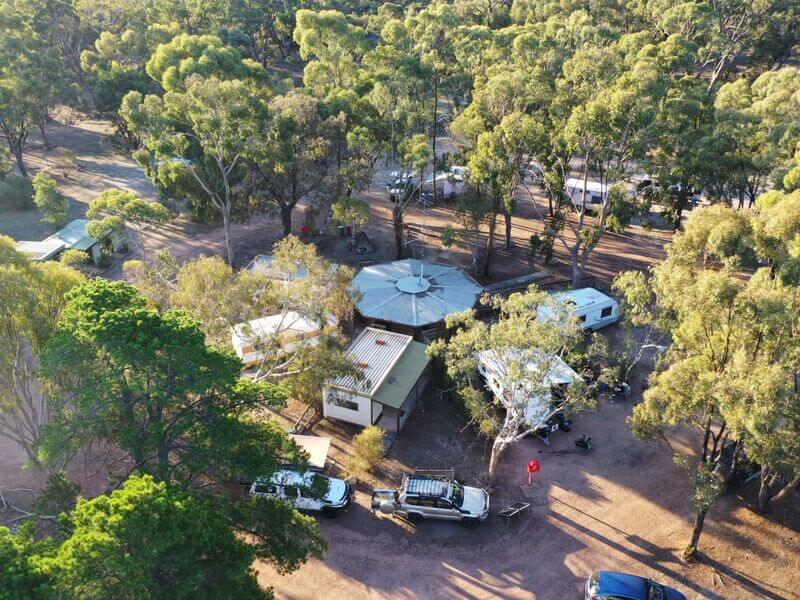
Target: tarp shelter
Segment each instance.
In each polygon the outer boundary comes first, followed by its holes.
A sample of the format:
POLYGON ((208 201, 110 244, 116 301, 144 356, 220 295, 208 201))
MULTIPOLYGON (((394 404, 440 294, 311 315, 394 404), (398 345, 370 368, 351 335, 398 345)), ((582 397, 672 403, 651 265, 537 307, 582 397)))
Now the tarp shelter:
POLYGON ((447 315, 473 308, 483 288, 459 267, 414 259, 406 259, 365 267, 354 277, 353 286, 360 296, 357 308, 361 315, 367 319, 413 328, 423 327, 443 321, 447 315))
POLYGON ((331 442, 331 438, 327 437, 312 436, 293 434, 289 434, 289 438, 293 440, 298 446, 308 454, 309 458, 309 467, 320 472, 324 471, 326 464, 331 442))
POLYGON ((63 241, 55 239, 49 239, 41 241, 18 241, 16 244, 16 250, 27 255, 35 262, 42 262, 52 258, 64 249, 65 245, 63 241))

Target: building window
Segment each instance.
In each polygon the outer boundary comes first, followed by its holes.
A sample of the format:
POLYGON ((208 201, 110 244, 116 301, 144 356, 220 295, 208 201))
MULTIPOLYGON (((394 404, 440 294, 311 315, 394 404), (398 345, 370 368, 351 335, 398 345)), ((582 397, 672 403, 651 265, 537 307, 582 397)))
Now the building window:
POLYGON ((359 404, 353 401, 346 398, 341 397, 337 395, 334 398, 334 402, 336 406, 350 410, 355 411, 359 411, 359 404))
POLYGON ((602 309, 601 314, 601 318, 606 318, 611 316, 612 312, 612 307, 610 306, 602 309))

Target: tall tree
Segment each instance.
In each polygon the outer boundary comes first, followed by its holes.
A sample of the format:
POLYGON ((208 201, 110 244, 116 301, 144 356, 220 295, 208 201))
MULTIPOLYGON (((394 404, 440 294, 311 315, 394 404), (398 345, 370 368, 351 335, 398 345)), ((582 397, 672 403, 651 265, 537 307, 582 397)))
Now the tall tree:
MULTIPOLYGON (((490 480, 494 478, 498 462, 504 450, 517 441, 541 427, 552 413, 533 423, 526 419, 527 407, 531 399, 549 394, 552 383, 552 372, 556 367, 556 357, 563 355, 576 345, 581 337, 579 325, 565 305, 554 302, 551 297, 533 286, 523 293, 516 293, 505 299, 494 297, 489 304, 500 313, 496 322, 488 323, 477 319, 474 310, 447 317, 447 326, 456 330, 448 341, 436 341, 429 352, 442 358, 472 420, 481 432, 493 440, 488 472, 490 480), (495 408, 487 405, 483 392, 483 384, 478 371, 478 356, 482 352, 498 367, 493 375, 507 393, 495 398, 495 408), (536 311, 541 308, 549 309, 552 318, 538 319, 536 311)), ((574 411, 591 405, 581 390, 580 383, 575 383, 568 392, 560 408, 567 402, 574 411)))
MULTIPOLYGON (((162 164, 185 171, 221 218, 225 236, 226 254, 229 264, 233 264, 234 252, 230 229, 233 219, 247 211, 249 203, 245 157, 265 136, 265 128, 270 119, 270 112, 264 90, 242 80, 220 80, 213 76, 208 79, 194 79, 185 92, 177 91, 167 93, 163 98, 156 96, 143 97, 137 92, 131 92, 124 98, 121 113, 132 131, 141 136, 144 144, 162 164)), ((163 73, 167 81, 172 79, 169 66, 163 73)))

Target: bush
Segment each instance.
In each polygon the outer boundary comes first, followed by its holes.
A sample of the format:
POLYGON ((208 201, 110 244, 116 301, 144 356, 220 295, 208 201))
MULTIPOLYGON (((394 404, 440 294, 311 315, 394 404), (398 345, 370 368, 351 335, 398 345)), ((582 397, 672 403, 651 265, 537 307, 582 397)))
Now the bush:
POLYGON ((63 264, 80 270, 85 269, 89 266, 89 260, 86 252, 74 249, 69 249, 62 253, 59 260, 63 264))
POLYGON ((34 189, 30 180, 24 177, 11 174, 0 180, 0 210, 21 210, 30 209, 34 207, 33 201, 34 189))
POLYGON ((346 465, 347 469, 350 474, 360 478, 371 471, 378 466, 383 456, 384 452, 383 440, 384 436, 384 431, 376 426, 372 425, 365 428, 353 438, 353 455, 348 458, 346 465))
POLYGON ((69 213, 69 202, 62 192, 58 189, 56 181, 51 176, 44 172, 40 172, 33 178, 33 187, 35 191, 33 201, 37 208, 43 213, 41 220, 46 226, 53 230, 63 227, 67 220, 69 213))

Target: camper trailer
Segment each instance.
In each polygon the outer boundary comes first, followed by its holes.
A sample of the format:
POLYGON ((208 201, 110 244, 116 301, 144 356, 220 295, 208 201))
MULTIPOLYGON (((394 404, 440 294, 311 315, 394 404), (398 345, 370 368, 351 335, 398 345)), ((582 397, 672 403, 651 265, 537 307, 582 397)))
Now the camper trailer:
POLYGON ((584 200, 584 180, 581 178, 567 178, 565 182, 565 189, 575 207, 583 207, 591 210, 592 206, 599 206, 604 202, 608 192, 608 185, 594 180, 587 180, 585 186, 586 192, 584 200))
MULTIPOLYGON (((611 297, 593 288, 580 288, 580 289, 552 292, 551 296, 558 301, 567 303, 571 306, 574 316, 578 318, 584 331, 591 332, 616 322, 619 318, 619 309, 617 301, 611 297)), ((541 306, 538 313, 546 315, 549 309, 541 306)))
POLYGON ((538 351, 527 351, 523 360, 521 351, 510 351, 500 352, 493 350, 487 350, 478 353, 477 357, 479 374, 493 395, 500 398, 515 394, 520 394, 520 398, 525 400, 524 419, 529 428, 538 431, 548 428, 550 419, 563 412, 566 389, 570 384, 580 381, 580 376, 559 356, 538 351), (543 389, 531 389, 529 383, 509 381, 509 372, 514 361, 525 360, 524 369, 530 372, 547 369, 542 377, 543 389))

